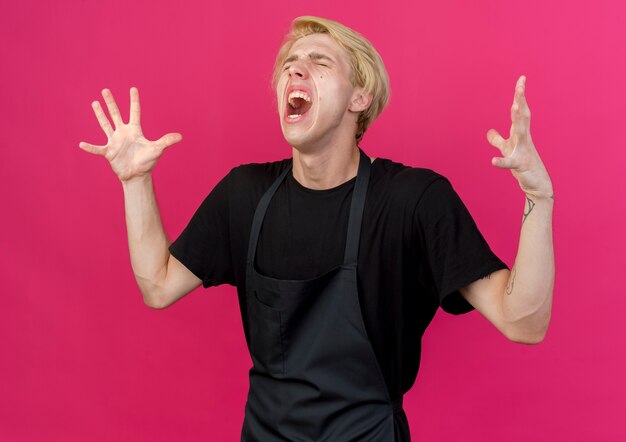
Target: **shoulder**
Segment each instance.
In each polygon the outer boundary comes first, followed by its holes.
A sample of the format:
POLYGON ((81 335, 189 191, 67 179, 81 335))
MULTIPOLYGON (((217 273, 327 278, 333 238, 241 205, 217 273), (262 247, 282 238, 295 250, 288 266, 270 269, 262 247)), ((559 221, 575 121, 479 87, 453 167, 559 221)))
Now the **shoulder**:
POLYGON ((389 159, 381 158, 377 158, 373 163, 371 180, 373 188, 396 198, 408 199, 416 205, 425 193, 439 192, 441 188, 451 187, 449 180, 443 175, 431 169, 426 168, 409 166, 389 159))
POLYGON ((271 162, 259 163, 249 163, 240 165, 233 168, 227 176, 229 183, 229 187, 231 191, 236 191, 260 189, 267 189, 273 182, 291 163, 291 158, 271 162))

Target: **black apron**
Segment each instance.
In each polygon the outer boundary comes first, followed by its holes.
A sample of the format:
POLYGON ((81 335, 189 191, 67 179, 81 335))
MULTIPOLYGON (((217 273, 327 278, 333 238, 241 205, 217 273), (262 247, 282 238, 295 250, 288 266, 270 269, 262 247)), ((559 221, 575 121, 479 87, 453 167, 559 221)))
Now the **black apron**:
POLYGON ((360 149, 360 161, 350 209, 344 262, 321 276, 306 280, 281 280, 265 276, 257 272, 254 265, 258 240, 264 217, 272 197, 291 169, 287 167, 262 197, 254 213, 247 257, 246 292, 250 342, 249 348, 253 363, 250 373, 250 385, 241 437, 242 442, 296 441, 301 442, 394 442, 393 413, 402 411, 402 397, 391 401, 383 375, 367 335, 361 312, 357 288, 357 261, 361 224, 371 166, 370 159, 360 149))

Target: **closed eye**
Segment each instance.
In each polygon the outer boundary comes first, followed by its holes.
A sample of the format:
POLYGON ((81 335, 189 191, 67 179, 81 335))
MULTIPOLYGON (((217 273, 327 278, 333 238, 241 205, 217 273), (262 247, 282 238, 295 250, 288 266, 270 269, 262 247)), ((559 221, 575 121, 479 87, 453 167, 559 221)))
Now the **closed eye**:
MULTIPOLYGON (((318 65, 326 67, 328 67, 328 65, 322 63, 318 63, 318 65)), ((284 71, 288 70, 291 67, 287 65, 287 66, 284 67, 284 71)))

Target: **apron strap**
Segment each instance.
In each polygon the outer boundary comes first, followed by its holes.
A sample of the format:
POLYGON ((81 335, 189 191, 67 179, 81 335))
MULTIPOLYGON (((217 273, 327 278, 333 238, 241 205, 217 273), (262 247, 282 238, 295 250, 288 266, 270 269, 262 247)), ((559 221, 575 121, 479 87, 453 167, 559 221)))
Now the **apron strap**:
POLYGON ((254 214, 248 248, 247 260, 248 270, 250 270, 250 266, 254 266, 254 260, 258 239, 261 229, 264 217, 270 202, 274 194, 292 168, 292 161, 279 176, 265 193, 262 197, 258 204, 254 214))
POLYGON ((371 161, 367 155, 359 147, 360 155, 359 166, 352 198, 350 210, 344 260, 344 264, 356 264, 358 255, 362 219, 369 181, 371 165, 371 161))
MULTIPOLYGON (((351 202, 344 260, 344 264, 356 264, 357 260, 362 219, 370 173, 371 166, 371 162, 368 156, 359 147, 360 157, 358 171, 351 202)), ((290 163, 274 182, 262 197, 258 204, 254 214, 248 248, 247 261, 248 266, 253 266, 256 249, 264 217, 271 200, 276 191, 292 168, 292 163, 290 163)))

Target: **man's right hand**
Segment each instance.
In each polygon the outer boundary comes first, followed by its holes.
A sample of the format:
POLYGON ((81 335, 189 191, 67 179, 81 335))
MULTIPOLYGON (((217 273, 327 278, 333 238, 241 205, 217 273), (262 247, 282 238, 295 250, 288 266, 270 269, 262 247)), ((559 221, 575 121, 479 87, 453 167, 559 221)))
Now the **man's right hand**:
POLYGON ((135 178, 149 174, 162 154, 164 149, 182 140, 182 135, 178 133, 169 133, 154 141, 147 140, 143 135, 140 124, 140 111, 139 96, 137 88, 131 86, 130 93, 130 117, 128 125, 123 123, 119 110, 109 89, 103 89, 102 93, 115 128, 113 129, 98 101, 92 102, 92 107, 100 125, 108 138, 108 143, 103 146, 83 142, 78 143, 80 148, 91 153, 104 156, 109 162, 114 172, 123 183, 135 178))

